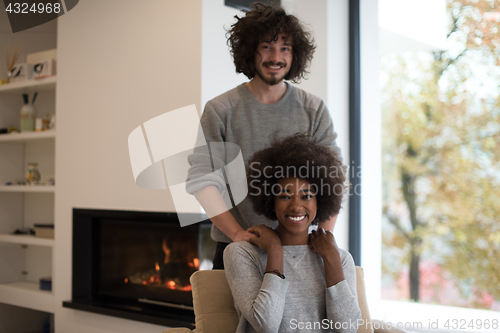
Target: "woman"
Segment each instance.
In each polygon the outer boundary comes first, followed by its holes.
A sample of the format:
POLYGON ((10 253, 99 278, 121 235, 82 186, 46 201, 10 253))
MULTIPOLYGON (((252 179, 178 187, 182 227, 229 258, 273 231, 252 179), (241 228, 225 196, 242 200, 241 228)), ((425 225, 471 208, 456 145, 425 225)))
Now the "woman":
POLYGON ((351 254, 337 247, 333 234, 322 229, 308 233, 309 226, 325 220, 339 212, 345 188, 345 178, 343 166, 329 148, 314 142, 312 138, 300 133, 282 140, 274 142, 272 146, 256 153, 250 161, 247 175, 249 188, 249 195, 258 214, 280 222, 276 230, 260 225, 247 229, 258 236, 247 242, 236 242, 229 245, 224 252, 225 271, 239 317, 237 332, 356 332, 357 322, 361 315, 357 301, 355 267, 351 254))

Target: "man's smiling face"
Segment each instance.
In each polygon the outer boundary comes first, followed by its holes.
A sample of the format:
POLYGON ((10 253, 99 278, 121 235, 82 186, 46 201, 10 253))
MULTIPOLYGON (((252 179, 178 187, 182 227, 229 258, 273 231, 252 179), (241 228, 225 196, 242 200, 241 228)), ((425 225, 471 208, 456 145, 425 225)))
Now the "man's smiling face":
POLYGON ((256 74, 261 80, 270 85, 275 85, 281 82, 290 70, 292 62, 292 48, 291 41, 288 40, 286 34, 280 33, 275 41, 264 41, 258 44, 256 55, 256 74))

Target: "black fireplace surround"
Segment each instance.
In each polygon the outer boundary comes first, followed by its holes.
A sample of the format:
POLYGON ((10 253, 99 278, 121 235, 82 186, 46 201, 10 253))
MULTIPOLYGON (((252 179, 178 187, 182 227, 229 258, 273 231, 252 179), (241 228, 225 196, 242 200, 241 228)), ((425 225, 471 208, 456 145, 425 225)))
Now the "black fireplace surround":
POLYGON ((193 220, 204 221, 181 228, 177 213, 79 209, 73 209, 73 257, 72 280, 72 300, 63 302, 64 307, 167 326, 194 328, 194 315, 192 307, 192 297, 189 276, 199 269, 211 269, 216 244, 210 237, 211 223, 204 214, 183 214, 193 220))

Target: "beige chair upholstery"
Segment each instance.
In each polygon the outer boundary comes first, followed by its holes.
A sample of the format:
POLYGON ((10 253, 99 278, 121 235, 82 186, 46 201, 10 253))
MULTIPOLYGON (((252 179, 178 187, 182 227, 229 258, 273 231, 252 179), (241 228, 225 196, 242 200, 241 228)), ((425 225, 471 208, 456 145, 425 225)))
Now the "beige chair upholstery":
MULTIPOLYGON (((164 330, 163 333, 234 333, 238 323, 238 316, 234 307, 234 302, 223 270, 213 270, 209 271, 200 271, 196 272, 191 276, 190 280, 192 287, 196 329, 192 331, 186 328, 175 328, 164 330)), ((364 324, 358 328, 358 333, 401 333, 403 331, 395 329, 378 329, 374 332, 367 304, 366 297, 363 269, 360 267, 356 267, 356 273, 357 281, 356 285, 358 297, 358 301, 361 311, 364 324)))

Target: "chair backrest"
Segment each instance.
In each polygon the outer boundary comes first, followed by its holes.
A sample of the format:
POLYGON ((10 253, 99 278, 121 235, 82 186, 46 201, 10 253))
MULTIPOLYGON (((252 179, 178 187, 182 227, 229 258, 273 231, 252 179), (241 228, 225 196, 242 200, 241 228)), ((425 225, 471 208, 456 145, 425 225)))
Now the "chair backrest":
POLYGON ((358 304, 360 308, 363 320, 362 324, 358 328, 357 333, 372 333, 374 332, 368 307, 364 279, 364 272, 362 267, 356 265, 356 287, 358 300, 358 304))
POLYGON ((234 301, 225 275, 224 270, 206 270, 204 271, 198 271, 191 275, 190 280, 192 288, 194 313, 195 314, 196 333, 224 333, 228 332, 235 333, 239 319, 236 311, 234 307, 234 301))
MULTIPOLYGON (((234 306, 232 295, 223 270, 208 270, 206 271, 198 271, 193 274, 190 279, 192 288, 196 327, 196 333, 235 333, 238 322, 238 316, 234 306)), ((356 267, 358 301, 362 314, 364 324, 358 328, 358 333, 374 333, 371 324, 365 325, 370 322, 370 317, 366 300, 363 269, 360 267, 356 267)))

